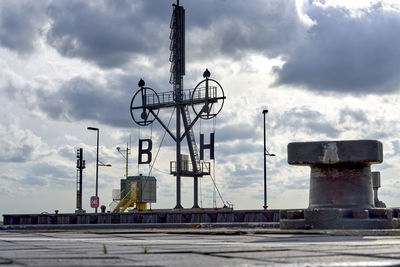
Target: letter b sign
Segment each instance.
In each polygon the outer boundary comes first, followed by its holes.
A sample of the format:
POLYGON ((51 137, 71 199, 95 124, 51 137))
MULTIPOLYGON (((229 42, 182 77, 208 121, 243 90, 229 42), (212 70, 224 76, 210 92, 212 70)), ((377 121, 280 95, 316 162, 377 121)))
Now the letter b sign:
POLYGON ((152 155, 151 151, 152 147, 152 140, 150 139, 139 139, 139 143, 138 160, 138 164, 148 164, 150 163, 152 159, 152 155), (147 155, 147 159, 145 160, 143 159, 143 155, 147 155), (144 143, 147 143, 147 148, 144 148, 144 143))

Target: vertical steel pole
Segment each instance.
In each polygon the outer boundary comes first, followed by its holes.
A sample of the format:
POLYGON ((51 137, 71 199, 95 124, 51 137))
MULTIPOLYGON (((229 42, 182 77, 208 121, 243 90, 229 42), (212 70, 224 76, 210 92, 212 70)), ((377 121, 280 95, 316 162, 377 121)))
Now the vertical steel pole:
POLYGON ((128 144, 127 142, 126 157, 126 179, 128 179, 128 161, 129 149, 128 144))
POLYGON ((198 177, 196 176, 194 176, 194 204, 192 208, 200 208, 198 204, 198 177))
POLYGON ((181 156, 181 104, 183 88, 183 76, 185 72, 184 61, 184 12, 183 8, 179 6, 179 1, 177 1, 177 4, 174 8, 173 19, 175 20, 174 27, 173 31, 175 32, 174 37, 172 41, 173 45, 173 50, 172 52, 174 56, 173 68, 174 72, 173 74, 174 82, 173 80, 175 96, 176 120, 176 187, 176 205, 175 209, 179 209, 182 208, 181 201, 181 173, 182 169, 181 156))
POLYGON ((266 115, 268 112, 268 110, 263 110, 264 120, 264 148, 263 152, 264 160, 264 204, 263 208, 266 209, 267 209, 267 189, 266 166, 266 115))
MULTIPOLYGON (((96 162, 96 190, 95 194, 97 198, 98 196, 98 170, 99 154, 99 129, 97 129, 97 145, 96 162)), ((95 208, 95 213, 97 213, 97 208, 95 208)))
POLYGON ((80 148, 80 153, 81 157, 80 162, 79 184, 79 205, 78 210, 81 210, 82 208, 82 188, 83 172, 83 148, 80 148))
POLYGON ((174 86, 176 86, 175 90, 176 92, 176 147, 176 169, 177 167, 176 174, 176 205, 175 209, 179 209, 182 208, 181 201, 181 148, 180 133, 181 127, 180 122, 181 118, 180 101, 181 90, 180 87, 182 84, 182 82, 180 82, 174 86))

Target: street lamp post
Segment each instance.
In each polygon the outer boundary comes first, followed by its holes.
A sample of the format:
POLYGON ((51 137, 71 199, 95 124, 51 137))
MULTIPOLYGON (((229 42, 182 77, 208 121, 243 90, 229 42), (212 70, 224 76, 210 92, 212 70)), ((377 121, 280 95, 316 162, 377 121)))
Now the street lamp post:
MULTIPOLYGON (((99 129, 94 127, 89 127, 86 129, 90 130, 97 131, 97 145, 96 162, 96 185, 95 196, 98 197, 98 174, 99 158, 99 129)), ((95 213, 97 213, 97 208, 95 208, 95 213)))
POLYGON ((266 109, 262 112, 264 116, 264 153, 263 151, 264 157, 264 203, 263 208, 266 210, 268 208, 267 203, 267 180, 266 163, 266 156, 275 156, 275 154, 273 154, 269 153, 266 147, 267 140, 266 139, 266 114, 268 113, 268 109, 266 109))

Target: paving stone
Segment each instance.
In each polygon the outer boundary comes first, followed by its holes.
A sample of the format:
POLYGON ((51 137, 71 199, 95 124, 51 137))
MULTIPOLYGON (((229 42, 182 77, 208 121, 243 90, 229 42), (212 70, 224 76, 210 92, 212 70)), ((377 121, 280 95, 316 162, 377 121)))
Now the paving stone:
POLYGON ((200 266, 198 267, 211 266, 223 266, 254 265, 258 265, 264 263, 256 259, 243 259, 236 257, 231 258, 214 255, 208 255, 192 253, 178 253, 176 254, 158 254, 138 255, 134 255, 126 256, 126 258, 134 260, 141 262, 145 265, 164 266, 189 266, 193 267, 200 266))
POLYGON ((249 232, 244 235, 221 234, 215 235, 208 234, 180 233, 171 234, 158 232, 154 233, 120 233, 116 232, 108 233, 100 231, 90 233, 82 231, 54 232, 10 232, 0 231, 0 264, 15 266, 21 265, 32 266, 171 266, 249 266, 278 265, 311 266, 339 264, 361 266, 378 263, 389 265, 400 263, 400 236, 348 236, 316 234, 279 234, 275 232, 271 234, 253 234, 249 232), (104 244, 108 253, 104 254, 104 244))
POLYGON ((18 260, 18 264, 19 263, 29 266, 132 266, 132 262, 122 259, 109 257, 99 258, 74 258, 43 258, 35 259, 29 258, 31 259, 18 260))

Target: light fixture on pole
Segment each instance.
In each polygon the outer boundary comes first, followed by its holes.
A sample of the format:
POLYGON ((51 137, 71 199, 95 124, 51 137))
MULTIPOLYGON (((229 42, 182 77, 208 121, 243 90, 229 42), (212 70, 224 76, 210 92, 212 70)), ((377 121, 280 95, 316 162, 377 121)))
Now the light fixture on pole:
POLYGON ((125 177, 127 180, 128 174, 128 158, 130 153, 131 155, 131 150, 128 146, 128 142, 127 145, 127 146, 125 150, 120 148, 121 147, 116 147, 116 149, 124 158, 126 162, 126 170, 125 177), (121 152, 125 152, 125 156, 123 153, 121 152))
POLYGON ((105 164, 99 160, 97 161, 99 162, 98 166, 111 167, 113 166, 110 164, 105 164))
POLYGON ((264 116, 264 155, 264 203, 263 208, 266 209, 268 208, 267 203, 267 180, 266 163, 266 156, 276 156, 275 154, 269 153, 266 147, 267 142, 266 137, 266 114, 268 113, 268 109, 266 109, 262 112, 264 116))
MULTIPOLYGON (((97 199, 98 197, 98 175, 99 157, 99 129, 94 127, 89 127, 86 129, 90 130, 97 131, 97 145, 96 162, 96 184, 95 195, 97 199)), ((97 206, 95 209, 95 213, 97 213, 97 206)))

